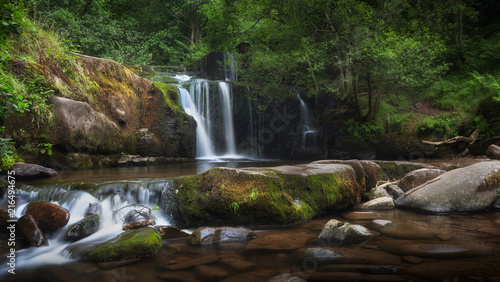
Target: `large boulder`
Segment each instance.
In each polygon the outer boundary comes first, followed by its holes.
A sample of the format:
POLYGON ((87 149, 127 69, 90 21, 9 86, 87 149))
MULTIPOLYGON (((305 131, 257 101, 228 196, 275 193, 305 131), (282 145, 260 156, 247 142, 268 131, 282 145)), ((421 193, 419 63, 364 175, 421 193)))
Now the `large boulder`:
POLYGON ((165 214, 172 215, 172 222, 181 227, 220 226, 237 226, 287 225, 305 221, 313 217, 334 210, 341 210, 359 204, 364 193, 364 187, 358 184, 354 170, 350 165, 336 164, 314 164, 262 168, 248 168, 244 169, 224 168, 213 168, 199 175, 185 177, 175 180, 170 194, 165 196, 164 200, 169 202, 165 209, 165 214))
POLYGON ((316 161, 312 164, 341 164, 350 165, 354 170, 356 174, 356 178, 358 183, 362 186, 368 191, 372 188, 376 186, 377 182, 381 179, 381 169, 379 165, 371 161, 361 160, 322 160, 320 161, 316 161))
POLYGON ((252 239, 256 238, 257 235, 251 230, 246 228, 238 227, 240 228, 232 227, 217 227, 213 228, 207 227, 196 229, 188 238, 188 243, 192 245, 218 244, 223 243, 246 242, 252 239))
POLYGON ((447 172, 445 170, 437 169, 423 168, 408 173, 402 178, 398 185, 403 191, 407 191, 423 184, 428 181, 433 179, 440 175, 441 175, 447 172))
POLYGON ((364 203, 359 206, 359 209, 366 210, 379 210, 394 209, 395 207, 394 201, 392 197, 381 197, 369 201, 364 203))
POLYGON ((432 181, 410 190, 396 200, 396 206, 404 208, 408 208, 424 212, 442 213, 457 212, 470 212, 488 209, 498 197, 500 190, 500 161, 490 161, 475 164, 467 167, 456 169, 441 175, 432 181))
POLYGON ((45 232, 52 232, 57 230, 63 227, 69 222, 70 214, 68 210, 64 208, 54 204, 47 202, 40 201, 36 201, 29 204, 26 208, 26 214, 31 215, 40 228, 45 232))
POLYGON ((14 164, 11 168, 14 172, 15 173, 15 177, 21 179, 35 179, 52 177, 57 175, 56 171, 50 168, 44 167, 39 165, 20 162, 14 164))
POLYGON ((162 237, 156 232, 154 228, 146 227, 132 230, 128 230, 113 238, 105 242, 100 244, 91 251, 84 255, 84 259, 96 262, 109 261, 114 261, 124 259, 131 259, 151 256, 159 252, 162 248, 162 237))
POLYGON ((346 223, 333 219, 326 223, 319 236, 318 237, 318 241, 320 244, 333 245, 338 245, 353 244, 363 242, 369 240, 374 237, 374 234, 364 227, 360 225, 352 225, 346 222, 346 223))
POLYGON ((500 160, 500 146, 498 146, 493 144, 489 146, 486 151, 486 156, 487 154, 488 158, 500 160))

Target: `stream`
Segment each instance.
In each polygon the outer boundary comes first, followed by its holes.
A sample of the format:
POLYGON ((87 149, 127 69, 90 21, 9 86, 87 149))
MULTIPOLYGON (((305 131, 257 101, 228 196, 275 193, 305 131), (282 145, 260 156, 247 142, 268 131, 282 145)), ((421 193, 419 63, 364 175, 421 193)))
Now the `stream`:
MULTIPOLYGON (((257 166, 272 166, 296 163, 286 162, 204 162, 153 167, 115 168, 85 171, 62 172, 56 179, 18 182, 17 216, 21 215, 23 208, 27 203, 37 200, 51 201, 69 209, 71 216, 68 225, 48 236, 49 246, 23 249, 16 252, 17 259, 16 274, 6 277, 11 281, 265 281, 281 273, 293 273, 308 281, 500 281, 500 211, 490 211, 468 214, 434 215, 420 214, 402 210, 372 211, 349 210, 314 219, 308 222, 289 227, 267 227, 257 230, 257 238, 246 243, 221 244, 215 247, 192 246, 186 243, 186 238, 163 240, 163 250, 154 257, 117 262, 89 263, 70 259, 67 249, 71 244, 63 240, 64 234, 70 225, 83 218, 86 209, 90 203, 97 202, 102 204, 103 216, 99 231, 76 243, 94 243, 110 239, 121 232, 121 225, 113 220, 112 211, 131 204, 141 204, 149 207, 169 205, 162 195, 168 189, 171 177, 198 174, 214 166, 242 167, 257 166), (376 232, 378 236, 364 243, 339 247, 323 246, 315 240, 325 224, 330 218, 362 225, 376 232), (303 256, 306 249, 323 247, 341 254, 341 258, 334 261, 325 261, 320 257, 303 256), (388 227, 379 227, 372 220, 387 220, 393 223, 388 227), (78 185, 83 179, 87 185, 78 185)), ((153 211, 157 225, 170 225, 169 218, 160 211, 153 211)), ((7 269, 3 255, 1 273, 3 279, 7 269)), ((0 203, 1 208, 6 207, 4 198, 0 203)))

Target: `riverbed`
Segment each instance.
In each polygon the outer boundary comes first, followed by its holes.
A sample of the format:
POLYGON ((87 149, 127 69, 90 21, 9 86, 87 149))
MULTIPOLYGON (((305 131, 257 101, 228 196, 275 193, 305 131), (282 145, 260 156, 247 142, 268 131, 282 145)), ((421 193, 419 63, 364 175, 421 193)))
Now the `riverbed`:
MULTIPOLYGON (((0 274, 12 281, 261 281, 265 281, 281 273, 290 273, 309 281, 500 281, 500 211, 488 211, 468 214, 428 215, 403 210, 363 211, 351 209, 316 218, 308 222, 286 227, 262 227, 257 230, 257 238, 245 243, 237 243, 206 247, 188 245, 185 238, 163 240, 163 251, 152 257, 118 262, 90 263, 76 261, 64 258, 63 243, 58 240, 56 234, 50 239, 52 246, 42 247, 35 251, 31 248, 17 251, 18 260, 27 260, 35 258, 33 265, 20 265, 15 275, 0 274), (359 224, 373 231, 377 236, 373 239, 363 243, 338 247, 315 241, 325 224, 330 218, 353 224, 359 224), (340 257, 332 259, 304 255, 305 250, 321 248, 339 253, 340 257), (392 223, 383 227, 374 220, 386 220, 392 223)), ((155 197, 154 188, 145 193, 140 187, 155 187, 172 177, 198 174, 214 166, 244 167, 255 166, 274 166, 291 163, 287 162, 206 162, 154 167, 117 168, 86 171, 63 172, 56 179, 18 183, 22 189, 33 191, 52 185, 58 189, 69 183, 85 181, 108 187, 126 182, 132 187, 139 187, 136 194, 127 191, 120 200, 121 205, 135 201, 147 204, 155 197)), ((86 203, 70 201, 64 204, 71 210, 86 203)), ((159 223, 168 224, 168 219, 158 214, 159 223)), ((72 189, 64 190, 60 194, 74 193, 72 189)), ((100 198, 104 203, 107 197, 100 198)))

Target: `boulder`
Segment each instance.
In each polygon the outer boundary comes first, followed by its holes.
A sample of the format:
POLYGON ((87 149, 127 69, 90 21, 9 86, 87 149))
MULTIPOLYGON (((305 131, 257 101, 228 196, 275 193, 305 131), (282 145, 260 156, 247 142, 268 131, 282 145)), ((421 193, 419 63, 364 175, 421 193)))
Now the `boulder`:
POLYGON ((441 175, 447 172, 445 170, 437 169, 422 168, 408 173, 402 178, 398 185, 403 191, 407 191, 423 184, 428 181, 433 179, 440 175, 441 175))
POLYGON ((499 146, 492 144, 487 148, 486 153, 487 157, 491 159, 495 159, 500 160, 500 146, 499 146))
POLYGON ((93 214, 86 217, 80 221, 71 226, 66 233, 66 239, 70 241, 76 241, 82 239, 91 235, 99 230, 99 215, 93 214))
POLYGON ((129 259, 153 256, 162 249, 162 237, 156 232, 154 228, 146 227, 132 230, 128 230, 109 240, 100 244, 91 251, 84 255, 84 259, 95 262, 110 261, 114 261, 124 259, 129 259))
POLYGON ((369 194, 369 199, 371 200, 383 197, 391 197, 391 195, 386 191, 385 187, 381 186, 377 186, 377 187, 371 189, 370 193, 369 194))
POLYGON ((326 223, 318 238, 320 244, 326 243, 328 245, 338 245, 353 244, 363 242, 369 240, 375 236, 368 230, 364 227, 360 225, 351 225, 351 224, 338 221, 339 220, 332 219, 326 223))
POLYGON ((462 168, 456 169, 441 175, 433 180, 413 189, 408 191, 402 196, 396 200, 397 207, 413 209, 424 212, 440 213, 461 212, 468 212, 484 210, 490 207, 498 197, 500 190, 500 161, 489 161, 479 163, 462 168))
POLYGON ((26 214, 31 215, 41 229, 45 232, 52 232, 57 230, 65 226, 69 222, 70 215, 68 210, 57 205, 47 202, 40 201, 36 201, 29 204, 26 208, 26 214))
POLYGON ((394 201, 392 197, 381 197, 369 201, 364 203, 359 206, 359 209, 366 210, 379 210, 394 209, 395 207, 394 201))
POLYGON ((130 210, 125 217, 122 229, 124 230, 141 228, 150 225, 154 225, 156 224, 152 214, 151 215, 151 211, 137 210, 130 210))
POLYGON ((169 205, 165 205, 164 213, 172 216, 172 223, 179 227, 221 226, 225 225, 236 226, 288 225, 306 221, 315 216, 336 210, 342 210, 360 203, 365 190, 357 181, 355 171, 351 166, 342 164, 328 164, 312 163, 301 165, 272 167, 266 168, 247 168, 243 169, 227 168, 213 168, 199 175, 185 177, 174 180, 171 194, 165 196, 165 200, 169 200, 169 205))
POLYGON ((118 125, 106 117, 103 113, 95 111, 88 103, 69 99, 61 97, 52 97, 48 100, 54 105, 54 111, 59 122, 58 126, 69 132, 61 136, 61 142, 68 144, 75 148, 83 149, 94 152, 97 149, 103 152, 119 152, 120 148, 115 147, 113 143, 108 140, 117 140, 121 139, 119 135, 119 129, 118 125))
POLYGON ((381 167, 382 175, 382 180, 386 180, 399 179, 403 178, 409 172, 423 168, 436 168, 429 165, 420 163, 404 161, 380 161, 376 160, 378 161, 373 161, 381 167))
POLYGON ((42 231, 37 224, 32 216, 27 214, 19 218, 17 225, 23 234, 27 239, 31 246, 37 247, 44 246, 48 246, 48 241, 42 231))
POLYGON ((182 238, 186 238, 190 236, 190 234, 179 229, 179 228, 172 226, 155 226, 159 233, 162 237, 163 240, 173 239, 182 238))
POLYGON ((238 227, 240 228, 230 227, 204 227, 196 230, 190 235, 188 239, 188 243, 192 245, 219 244, 223 243, 246 242, 252 239, 256 238, 256 234, 251 230, 246 228, 238 227))
POLYGON ((327 262, 338 261, 339 258, 343 258, 341 254, 336 252, 335 251, 322 248, 309 248, 304 251, 304 257, 309 257, 319 262, 327 262))
POLYGON ((36 179, 52 177, 57 175, 57 172, 53 169, 34 164, 31 164, 20 162, 14 164, 11 168, 15 173, 15 177, 21 179, 36 179))
POLYGON ((356 174, 356 178, 358 183, 362 186, 368 191, 372 188, 376 186, 377 182, 381 179, 381 169, 379 165, 371 161, 361 160, 322 160, 320 161, 316 161, 312 164, 341 164, 350 165, 354 170, 356 174))
POLYGON ((386 187, 385 188, 389 195, 394 199, 396 199, 403 195, 405 192, 397 185, 391 184, 393 185, 389 185, 386 187))

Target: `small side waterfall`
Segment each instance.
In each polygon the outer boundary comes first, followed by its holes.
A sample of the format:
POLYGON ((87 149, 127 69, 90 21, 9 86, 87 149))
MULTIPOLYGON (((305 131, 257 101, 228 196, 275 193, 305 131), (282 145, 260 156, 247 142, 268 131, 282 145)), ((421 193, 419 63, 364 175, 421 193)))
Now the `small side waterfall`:
POLYGON ((299 100, 300 104, 301 124, 302 133, 301 144, 301 148, 309 147, 313 147, 317 145, 316 137, 318 130, 313 127, 311 116, 309 109, 307 105, 301 98, 299 94, 297 96, 299 100))
POLYGON ((231 53, 224 53, 224 69, 225 81, 238 81, 237 70, 237 59, 235 55, 231 53))
POLYGON ((235 156, 237 154, 236 151, 234 128, 232 113, 232 109, 231 88, 230 84, 223 82, 219 82, 219 87, 221 95, 222 109, 224 120, 224 125, 226 136, 225 134, 226 144, 226 154, 231 156, 235 156))

